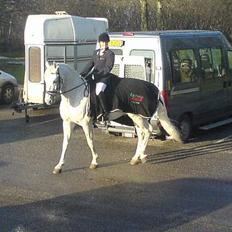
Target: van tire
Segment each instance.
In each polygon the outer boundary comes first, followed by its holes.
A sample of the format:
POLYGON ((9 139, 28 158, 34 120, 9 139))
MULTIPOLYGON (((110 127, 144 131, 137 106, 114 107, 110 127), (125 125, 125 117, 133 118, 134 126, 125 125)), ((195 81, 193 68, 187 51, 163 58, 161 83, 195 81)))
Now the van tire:
POLYGON ((179 127, 181 131, 182 135, 182 138, 184 142, 188 142, 186 141, 191 137, 192 131, 192 122, 191 118, 187 115, 185 115, 181 117, 179 121, 179 127))

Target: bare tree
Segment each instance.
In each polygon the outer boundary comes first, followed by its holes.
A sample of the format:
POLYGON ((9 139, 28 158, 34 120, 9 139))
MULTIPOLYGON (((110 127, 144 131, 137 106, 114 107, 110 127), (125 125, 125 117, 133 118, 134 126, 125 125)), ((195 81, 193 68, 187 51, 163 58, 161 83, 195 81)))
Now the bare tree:
POLYGON ((106 17, 109 21, 110 31, 126 31, 172 29, 200 29, 221 30, 232 38, 232 30, 231 26, 232 16, 230 12, 232 11, 232 0, 206 0, 202 1, 196 0, 65 0, 67 1, 59 0, 0 0, 0 50, 4 48, 23 48, 23 35, 26 19, 29 14, 50 14, 60 10, 70 13, 68 14, 91 17, 106 17))
POLYGON ((146 31, 148 30, 148 13, 147 4, 147 0, 140 0, 141 14, 141 30, 146 31))

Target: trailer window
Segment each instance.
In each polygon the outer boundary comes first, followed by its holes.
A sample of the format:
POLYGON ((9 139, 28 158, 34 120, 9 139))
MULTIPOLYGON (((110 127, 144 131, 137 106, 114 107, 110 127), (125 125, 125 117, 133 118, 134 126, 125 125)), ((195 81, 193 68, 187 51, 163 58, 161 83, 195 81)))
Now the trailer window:
POLYGON ((62 62, 62 64, 65 60, 66 47, 62 45, 63 46, 55 45, 56 46, 52 45, 48 45, 50 46, 46 46, 45 52, 47 61, 51 62, 55 61, 56 62, 62 62))
POLYGON ((146 76, 146 80, 150 82, 155 83, 154 66, 155 54, 153 50, 131 50, 130 53, 131 56, 143 56, 145 60, 146 76))
POLYGON ((171 51, 171 61, 172 71, 173 83, 184 83, 195 82, 197 79, 196 68, 197 70, 197 63, 193 49, 181 49, 179 50, 175 50, 171 51))
POLYGON ((41 80, 41 51, 39 47, 30 47, 29 50, 29 80, 32 82, 40 82, 41 80))
POLYGON ((91 43, 87 44, 83 43, 84 44, 72 45, 47 45, 45 48, 45 56, 47 61, 51 62, 56 61, 54 62, 66 63, 70 65, 72 67, 77 70, 82 70, 86 63, 91 59, 93 52, 95 49, 96 45, 95 43, 91 43))
POLYGON ((211 79, 221 77, 221 76, 224 71, 224 67, 222 57, 222 50, 219 48, 203 48, 199 50, 200 55, 201 71, 203 79, 211 79))

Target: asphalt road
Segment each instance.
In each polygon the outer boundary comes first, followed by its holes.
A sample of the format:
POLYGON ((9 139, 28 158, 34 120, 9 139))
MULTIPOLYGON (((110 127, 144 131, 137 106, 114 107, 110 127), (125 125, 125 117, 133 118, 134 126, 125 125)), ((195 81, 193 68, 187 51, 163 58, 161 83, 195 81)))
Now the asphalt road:
POLYGON ((91 161, 91 155, 86 143, 83 133, 80 128, 76 128, 68 148, 66 162, 61 175, 53 175, 52 171, 60 156, 62 140, 62 126, 61 121, 57 115, 38 116, 32 118, 30 123, 25 123, 23 114, 12 115, 12 111, 3 106, 0 110, 0 232, 74 232, 102 231, 117 232, 137 232, 141 231, 168 232, 217 232, 232 231, 232 149, 232 125, 226 126, 206 132, 198 132, 188 144, 181 144, 169 141, 150 140, 147 150, 149 157, 148 163, 130 167, 129 162, 136 148, 136 139, 117 137, 95 129, 95 138, 96 148, 100 157, 98 170, 89 170, 88 167, 91 161))

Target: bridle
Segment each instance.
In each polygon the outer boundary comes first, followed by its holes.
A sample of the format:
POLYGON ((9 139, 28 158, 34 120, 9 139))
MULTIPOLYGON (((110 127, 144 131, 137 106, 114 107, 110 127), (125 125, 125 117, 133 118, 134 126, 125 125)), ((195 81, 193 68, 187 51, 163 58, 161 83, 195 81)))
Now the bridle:
POLYGON ((56 71, 56 73, 50 73, 52 74, 56 74, 56 79, 58 79, 58 82, 56 90, 50 91, 51 90, 46 91, 47 94, 51 96, 57 95, 58 94, 62 95, 66 93, 70 92, 76 89, 77 89, 82 86, 85 85, 85 91, 84 91, 86 94, 86 90, 88 94, 88 83, 81 75, 81 79, 84 81, 82 83, 70 89, 65 91, 61 91, 61 87, 63 83, 63 80, 60 75, 59 70, 59 66, 56 71))

